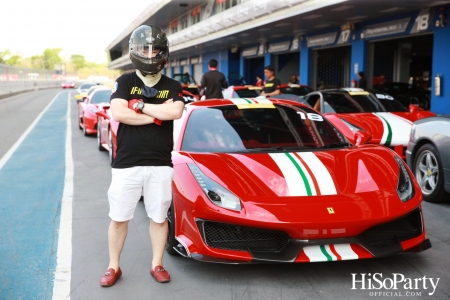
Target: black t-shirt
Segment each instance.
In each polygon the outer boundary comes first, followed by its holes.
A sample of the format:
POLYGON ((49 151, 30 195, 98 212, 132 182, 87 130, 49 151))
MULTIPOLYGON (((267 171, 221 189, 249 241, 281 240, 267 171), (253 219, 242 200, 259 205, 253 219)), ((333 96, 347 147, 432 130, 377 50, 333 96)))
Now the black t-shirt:
MULTIPOLYGON (((116 155, 112 168, 127 168, 137 166, 173 166, 171 158, 171 153, 173 149, 173 121, 164 120, 161 125, 151 124, 136 126, 119 123, 117 138, 117 148, 116 155)), ((146 97, 142 94, 142 90, 145 86, 142 80, 134 72, 121 75, 116 81, 114 90, 111 96, 111 100, 118 98, 127 100, 138 99, 142 99, 145 103, 160 104, 171 98, 175 101, 183 101, 181 84, 179 82, 163 75, 157 84, 153 87, 159 92, 157 96, 153 98, 146 97)))
POLYGON ((202 88, 206 88, 205 91, 205 95, 206 99, 218 98, 223 99, 222 88, 228 88, 228 85, 225 77, 224 74, 216 70, 212 70, 204 74, 201 80, 201 86, 202 88))
POLYGON ((273 92, 278 89, 278 87, 281 83, 279 79, 275 78, 274 78, 271 80, 266 82, 264 86, 263 90, 266 94, 269 93, 273 92))

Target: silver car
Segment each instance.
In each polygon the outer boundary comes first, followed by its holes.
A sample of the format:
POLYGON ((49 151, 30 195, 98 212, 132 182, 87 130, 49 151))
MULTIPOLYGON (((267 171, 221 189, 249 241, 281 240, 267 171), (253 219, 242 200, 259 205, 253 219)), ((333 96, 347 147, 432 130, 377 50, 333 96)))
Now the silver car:
POLYGON ((407 147, 406 154, 407 162, 421 187, 424 200, 430 202, 441 202, 450 201, 450 115, 441 115, 443 116, 432 117, 419 120, 415 122, 411 130, 410 139, 407 147))

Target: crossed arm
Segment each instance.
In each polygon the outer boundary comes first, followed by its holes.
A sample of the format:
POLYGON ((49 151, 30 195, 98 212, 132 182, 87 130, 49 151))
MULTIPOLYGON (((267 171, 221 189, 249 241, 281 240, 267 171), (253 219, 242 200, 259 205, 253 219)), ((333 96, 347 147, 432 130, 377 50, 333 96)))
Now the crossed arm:
POLYGON ((184 107, 184 103, 181 101, 175 101, 175 102, 171 99, 167 100, 164 105, 156 104, 150 104, 146 103, 142 114, 138 114, 133 110, 128 107, 128 101, 124 99, 119 98, 111 99, 111 107, 113 118, 117 121, 129 125, 142 125, 154 123, 154 119, 156 118, 163 121, 166 120, 170 120, 179 119, 182 115, 184 107))

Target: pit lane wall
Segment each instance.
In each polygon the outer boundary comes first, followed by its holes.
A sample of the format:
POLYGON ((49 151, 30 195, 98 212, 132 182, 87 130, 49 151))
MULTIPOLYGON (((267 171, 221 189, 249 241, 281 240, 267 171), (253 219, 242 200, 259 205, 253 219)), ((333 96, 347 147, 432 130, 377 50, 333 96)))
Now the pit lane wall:
POLYGON ((52 70, 46 70, 22 68, 8 65, 0 64, 0 99, 16 95, 20 93, 47 88, 56 88, 61 87, 61 83, 65 80, 67 76, 57 74, 52 70))

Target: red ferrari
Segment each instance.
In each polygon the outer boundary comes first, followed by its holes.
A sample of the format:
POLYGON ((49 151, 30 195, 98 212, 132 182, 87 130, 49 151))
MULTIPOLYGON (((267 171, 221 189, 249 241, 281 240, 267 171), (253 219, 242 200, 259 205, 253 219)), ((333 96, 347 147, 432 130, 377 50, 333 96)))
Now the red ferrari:
POLYGON ((372 139, 368 143, 387 146, 395 151, 404 159, 406 158, 406 150, 412 125, 414 121, 427 117, 436 116, 432 112, 421 109, 416 105, 410 105, 408 109, 402 104, 391 96, 379 91, 370 91, 357 88, 345 88, 341 89, 323 90, 313 92, 303 97, 305 103, 309 105, 321 113, 348 138, 352 140, 355 131, 366 131, 372 135, 372 139))
POLYGON ((353 140, 359 141, 354 145, 330 122, 316 111, 301 103, 282 99, 241 99, 207 100, 188 104, 182 117, 174 122, 174 150, 172 155, 174 167, 173 190, 173 202, 168 214, 169 234, 165 250, 170 254, 176 254, 202 261, 226 263, 277 262, 295 263, 375 258, 405 252, 419 252, 432 247, 426 236, 421 204, 423 195, 413 175, 400 156, 385 147, 364 144, 371 136, 363 131, 356 131, 353 140))
POLYGON ((68 88, 73 88, 75 87, 75 83, 73 82, 65 82, 61 84, 61 85, 63 89, 68 88))
POLYGON ((111 88, 103 87, 99 87, 94 90, 89 96, 77 100, 78 104, 78 112, 79 128, 83 130, 84 135, 89 135, 97 133, 97 117, 96 112, 100 106, 105 104, 109 105, 110 97, 112 90, 111 88))

